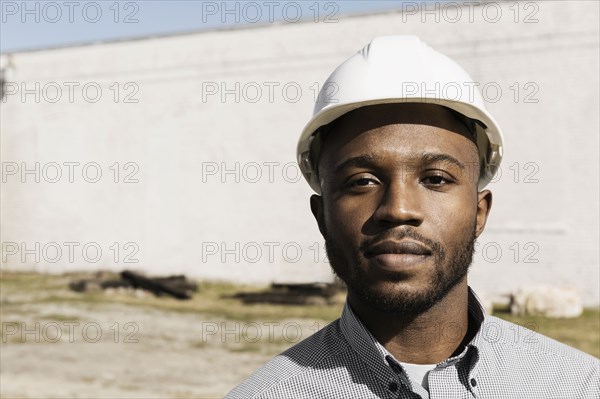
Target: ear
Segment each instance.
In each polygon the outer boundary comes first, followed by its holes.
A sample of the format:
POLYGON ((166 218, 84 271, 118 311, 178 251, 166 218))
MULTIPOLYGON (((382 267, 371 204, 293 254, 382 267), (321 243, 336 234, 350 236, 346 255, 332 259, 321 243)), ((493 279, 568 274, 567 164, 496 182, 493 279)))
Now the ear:
POLYGON ((323 196, 313 195, 310 198, 310 204, 311 210, 317 222, 320 232, 325 238, 325 231, 326 231, 324 219, 323 196))
POLYGON ((478 193, 478 198, 476 220, 476 237, 479 237, 484 230, 486 223, 492 204, 492 193, 488 190, 484 190, 478 193))

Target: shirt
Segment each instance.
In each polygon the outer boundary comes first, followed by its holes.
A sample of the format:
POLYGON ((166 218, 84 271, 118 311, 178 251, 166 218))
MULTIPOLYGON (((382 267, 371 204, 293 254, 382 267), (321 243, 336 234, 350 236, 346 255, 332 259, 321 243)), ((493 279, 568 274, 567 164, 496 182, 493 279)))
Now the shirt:
POLYGON ((401 367, 402 367, 412 381, 422 385, 427 391, 429 390, 428 385, 428 376, 429 372, 435 368, 437 364, 415 364, 400 362, 401 367))
POLYGON ((346 301, 341 317, 269 361, 245 381, 226 395, 224 399, 341 398, 399 398, 487 398, 491 399, 510 398, 542 398, 546 399, 587 398, 600 398, 600 361, 596 358, 523 327, 485 314, 480 302, 469 287, 469 317, 479 325, 476 335, 460 354, 438 363, 428 376, 429 392, 419 384, 412 382, 400 364, 371 334, 353 312, 346 301))

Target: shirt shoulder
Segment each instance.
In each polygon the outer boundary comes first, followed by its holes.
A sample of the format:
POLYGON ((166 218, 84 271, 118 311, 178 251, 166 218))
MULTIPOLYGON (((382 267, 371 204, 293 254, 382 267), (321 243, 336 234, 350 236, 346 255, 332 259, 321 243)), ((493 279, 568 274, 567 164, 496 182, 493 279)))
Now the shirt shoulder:
POLYGON ((506 350, 511 350, 511 355, 532 356, 546 358, 550 361, 559 360, 568 361, 572 361, 579 364, 584 367, 598 368, 598 359, 586 353, 555 340, 537 332, 538 327, 534 323, 522 326, 493 316, 487 316, 486 321, 482 327, 483 339, 492 345, 501 346, 506 350))
POLYGON ((329 363, 337 363, 337 359, 352 349, 344 339, 339 326, 339 318, 317 332, 273 358, 255 372, 247 379, 227 394, 224 399, 258 399, 275 397, 282 398, 298 398, 304 392, 310 392, 308 385, 315 383, 313 371, 329 363))
POLYGON ((502 378, 490 378, 501 385, 507 383, 513 386, 519 386, 524 390, 538 395, 542 392, 548 397, 575 397, 580 398, 597 397, 600 390, 600 360, 588 354, 536 332, 537 328, 535 324, 523 326, 503 320, 493 316, 487 316, 481 328, 480 355, 483 368, 486 374, 502 375, 502 378))

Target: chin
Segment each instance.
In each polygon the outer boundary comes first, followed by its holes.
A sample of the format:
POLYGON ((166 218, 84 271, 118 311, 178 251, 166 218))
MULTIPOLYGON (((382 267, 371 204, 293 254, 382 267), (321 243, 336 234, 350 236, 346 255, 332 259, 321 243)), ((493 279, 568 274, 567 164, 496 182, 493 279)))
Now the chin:
POLYGON ((356 294, 361 302, 365 303, 374 310, 383 313, 407 316, 415 316, 423 313, 428 310, 438 302, 442 298, 433 297, 427 293, 419 292, 408 292, 404 290, 400 291, 396 290, 392 292, 385 290, 366 290, 356 294))

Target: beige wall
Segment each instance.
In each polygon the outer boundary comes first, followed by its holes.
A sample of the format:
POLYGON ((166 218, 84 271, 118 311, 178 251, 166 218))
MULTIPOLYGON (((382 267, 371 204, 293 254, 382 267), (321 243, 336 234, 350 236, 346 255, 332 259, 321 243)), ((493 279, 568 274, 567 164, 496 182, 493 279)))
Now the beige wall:
POLYGON ((308 208, 309 186, 297 178, 298 168, 293 165, 297 135, 311 114, 315 88, 334 67, 377 35, 414 34, 462 64, 487 91, 489 109, 504 129, 506 144, 501 178, 491 186, 495 195, 491 218, 479 245, 471 275, 471 284, 491 294, 503 294, 521 285, 539 282, 577 286, 588 304, 599 303, 598 162, 599 100, 598 2, 585 1, 520 3, 517 17, 513 2, 501 3, 502 15, 496 23, 495 6, 463 7, 458 23, 452 10, 441 8, 438 23, 434 14, 396 12, 339 18, 337 23, 310 22, 283 24, 26 52, 2 55, 12 91, 1 105, 1 152, 3 165, 2 216, 3 268, 50 271, 137 268, 153 273, 184 273, 198 277, 250 282, 330 280, 321 238, 308 208), (22 82, 35 91, 36 81, 41 86, 39 103, 31 93, 21 98, 22 82), (23 165, 31 169, 39 162, 40 182, 36 184, 34 174, 21 175, 23 165), (92 181, 98 168, 103 174, 97 183, 86 182, 81 173, 86 164, 85 178, 92 181), (65 162, 77 162, 71 184, 65 162), (62 178, 54 184, 56 163, 61 166, 62 178), (102 89, 102 97, 92 104, 96 85, 102 89), (62 98, 53 104, 56 85, 62 89, 62 98), (75 85, 73 102, 69 101, 69 85, 75 85), (116 161, 119 165, 118 183, 114 183, 116 161), (224 169, 234 169, 238 163, 238 172, 223 174, 224 169), (123 182, 130 173, 138 182, 123 182), (223 87, 234 91, 228 94, 221 98, 223 87), (127 254, 139 263, 124 262, 127 254), (80 90, 87 83, 87 99, 80 90), (98 247, 103 254, 95 261, 98 247), (498 86, 503 94, 495 99, 498 86))

